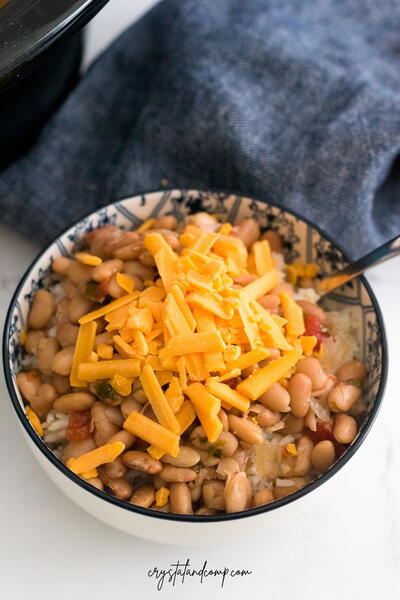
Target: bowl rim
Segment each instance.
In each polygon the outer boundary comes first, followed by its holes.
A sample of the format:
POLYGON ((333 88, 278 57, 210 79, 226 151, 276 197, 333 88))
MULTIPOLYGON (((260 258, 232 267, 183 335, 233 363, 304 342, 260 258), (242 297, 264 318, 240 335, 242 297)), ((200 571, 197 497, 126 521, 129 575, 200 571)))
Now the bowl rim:
MULTIPOLYGON (((13 295, 8 308, 4 325, 2 354, 5 379, 12 403, 19 420, 30 439, 51 464, 71 481, 94 496, 124 510, 144 516, 170 521, 195 523, 231 521, 264 514, 285 506, 309 494, 333 477, 351 458, 363 443, 373 424, 381 406, 387 382, 388 368, 388 351, 385 327, 380 306, 370 285, 363 275, 359 278, 369 295, 376 315, 381 339, 382 355, 382 372, 374 405, 362 430, 354 442, 326 473, 322 474, 303 488, 285 497, 264 505, 237 512, 214 515, 185 515, 173 513, 165 513, 131 504, 96 488, 67 468, 38 435, 33 430, 21 406, 15 390, 9 365, 9 354, 8 337, 14 305, 26 280, 38 261, 61 236, 84 220, 100 211, 131 198, 164 192, 198 192, 206 194, 218 194, 233 195, 253 201, 264 202, 242 192, 220 188, 203 189, 186 187, 166 187, 132 193, 122 199, 111 202, 90 211, 66 227, 47 244, 36 256, 24 273, 13 295)), ((306 223, 341 252, 345 260, 349 261, 347 253, 322 228, 293 210, 274 202, 265 200, 265 204, 284 211, 306 223)))

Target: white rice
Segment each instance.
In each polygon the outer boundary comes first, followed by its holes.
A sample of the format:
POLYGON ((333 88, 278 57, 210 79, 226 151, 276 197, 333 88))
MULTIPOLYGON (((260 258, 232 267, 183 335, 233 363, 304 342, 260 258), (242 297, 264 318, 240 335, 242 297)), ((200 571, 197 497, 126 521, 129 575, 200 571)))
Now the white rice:
POLYGON ((302 300, 313 303, 317 303, 320 297, 318 293, 313 289, 315 288, 298 288, 295 293, 294 296, 295 300, 302 300))
POLYGON ((59 444, 66 441, 65 435, 68 424, 69 417, 65 414, 61 413, 56 413, 52 409, 47 415, 46 420, 42 424, 43 429, 44 433, 43 440, 48 444, 59 444))

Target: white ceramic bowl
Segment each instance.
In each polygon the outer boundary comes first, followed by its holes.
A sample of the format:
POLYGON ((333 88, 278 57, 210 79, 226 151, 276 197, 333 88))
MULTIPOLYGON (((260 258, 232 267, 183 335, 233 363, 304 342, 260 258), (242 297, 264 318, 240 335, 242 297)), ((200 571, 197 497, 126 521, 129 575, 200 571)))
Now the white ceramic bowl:
POLYGON ((65 494, 84 509, 99 519, 125 532, 160 542, 195 545, 223 542, 253 534, 266 527, 278 527, 286 521, 308 510, 323 510, 321 495, 326 489, 326 482, 334 477, 359 448, 374 420, 382 400, 387 374, 387 353, 384 327, 380 310, 375 297, 365 279, 360 278, 338 290, 327 299, 327 307, 332 310, 348 305, 354 306, 354 322, 361 345, 361 357, 367 365, 369 377, 365 397, 368 409, 361 423, 357 437, 346 451, 327 472, 299 491, 273 503, 238 513, 203 516, 167 514, 135 506, 96 489, 70 471, 53 453, 35 432, 27 419, 22 399, 16 385, 16 375, 20 369, 23 352, 19 343, 21 330, 25 327, 30 303, 37 289, 48 285, 51 279, 51 262, 55 257, 71 255, 79 249, 83 235, 94 228, 107 224, 116 224, 125 229, 134 229, 148 218, 171 213, 181 220, 185 215, 202 211, 220 215, 224 221, 235 222, 249 216, 256 218, 262 228, 274 229, 283 236, 286 262, 297 260, 317 263, 323 276, 345 265, 347 261, 342 251, 316 227, 294 214, 276 206, 229 193, 192 190, 162 190, 137 195, 98 210, 65 231, 36 258, 22 279, 14 295, 8 313, 4 330, 3 351, 5 374, 10 396, 24 435, 32 452, 48 475, 65 494))

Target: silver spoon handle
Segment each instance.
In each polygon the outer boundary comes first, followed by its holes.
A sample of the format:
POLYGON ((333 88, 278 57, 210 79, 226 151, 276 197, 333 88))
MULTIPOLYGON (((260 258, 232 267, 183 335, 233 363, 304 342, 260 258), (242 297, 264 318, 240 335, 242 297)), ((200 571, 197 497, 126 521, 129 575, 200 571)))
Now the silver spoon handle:
POLYGON ((381 246, 354 262, 353 262, 337 273, 322 280, 317 285, 317 291, 322 295, 327 293, 360 275, 368 269, 400 254, 400 236, 397 236, 381 246))

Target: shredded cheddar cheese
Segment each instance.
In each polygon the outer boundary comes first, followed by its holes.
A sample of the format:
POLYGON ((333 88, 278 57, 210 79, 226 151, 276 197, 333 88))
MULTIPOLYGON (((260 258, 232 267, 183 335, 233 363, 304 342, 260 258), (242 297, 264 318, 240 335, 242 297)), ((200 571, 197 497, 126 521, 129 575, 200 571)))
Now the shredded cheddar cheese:
POLYGON ((133 411, 128 417, 124 423, 123 426, 126 430, 149 443, 162 451, 176 457, 179 451, 179 436, 160 424, 140 413, 133 411))
POLYGON ((170 493, 170 492, 167 487, 162 486, 157 490, 155 494, 155 498, 156 506, 159 507, 165 506, 167 504, 170 493))
MULTIPOLYGON (((82 363, 86 361, 90 361, 91 355, 94 345, 97 327, 97 325, 93 320, 80 325, 73 358, 72 368, 70 376, 70 380, 71 386, 84 387, 87 385, 87 380, 83 378, 79 375, 79 370, 82 363)), ((87 364, 95 365, 96 364, 91 362, 87 364)))
MULTIPOLYGON (((224 427, 218 415, 221 406, 247 413, 252 401, 256 400, 277 381, 286 382, 302 355, 310 356, 315 349, 316 337, 304 335, 303 309, 285 292, 280 293, 281 317, 264 308, 258 301, 282 282, 268 240, 254 242, 249 253, 240 239, 234 237, 231 224, 226 223, 214 232, 205 231, 193 225, 187 225, 179 237, 180 251, 174 251, 164 236, 154 230, 156 219, 148 219, 136 230, 143 235, 143 245, 154 259, 156 274, 153 280, 146 281, 143 291, 134 290, 134 280, 122 272, 115 275, 116 282, 125 293, 119 298, 81 317, 71 376, 71 385, 82 387, 99 380, 108 380, 115 391, 123 397, 130 396, 136 378, 140 379, 141 386, 155 416, 151 419, 136 411, 132 412, 123 424, 125 429, 150 444, 147 451, 151 457, 159 459, 166 453, 177 456, 180 437, 198 417, 210 443, 216 442, 224 427), (106 343, 94 344, 98 321, 110 336, 106 343), (234 278, 251 274, 250 283, 241 287, 234 283, 234 278), (253 367, 254 371, 249 377, 247 370, 253 367)), ((91 461, 71 463, 83 478, 101 464, 91 461)), ((301 277, 315 277, 312 265, 302 265, 301 277)), ((158 496, 162 507, 168 499, 164 492, 158 496)))
POLYGON ((37 414, 28 406, 25 407, 27 417, 30 423, 38 435, 41 437, 43 436, 43 428, 39 418, 37 414))
POLYGON ((79 252, 75 254, 75 258, 80 262, 85 265, 92 266, 97 266, 101 264, 102 264, 102 259, 87 252, 79 252))
POLYGON ((125 291, 129 294, 133 294, 132 293, 134 289, 134 282, 132 278, 122 273, 116 273, 116 281, 119 286, 125 291))
POLYGON ((121 442, 113 442, 99 447, 82 455, 77 458, 69 458, 66 465, 76 474, 85 474, 95 469, 100 465, 112 462, 122 453, 126 446, 121 442))

